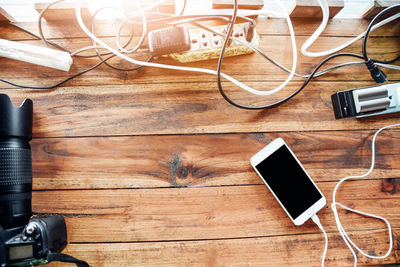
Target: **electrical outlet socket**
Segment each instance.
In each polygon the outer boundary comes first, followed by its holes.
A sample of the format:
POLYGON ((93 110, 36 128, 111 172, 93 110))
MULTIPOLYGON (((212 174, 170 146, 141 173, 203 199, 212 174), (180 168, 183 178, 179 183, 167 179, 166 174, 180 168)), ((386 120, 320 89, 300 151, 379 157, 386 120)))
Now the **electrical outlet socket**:
MULTIPOLYGON (((224 40, 223 37, 203 29, 191 29, 189 31, 191 46, 190 50, 179 53, 173 53, 169 55, 173 59, 183 63, 214 59, 219 57, 224 40)), ((224 56, 227 57, 252 53, 255 51, 235 40, 231 40, 228 46, 226 47, 224 56)), ((246 42, 246 28, 249 23, 242 23, 238 24, 235 24, 232 36, 233 36, 246 42)), ((254 34, 250 43, 258 48, 260 39, 254 28, 254 34)), ((217 26, 211 28, 217 32, 226 33, 226 25, 222 26, 217 26)))

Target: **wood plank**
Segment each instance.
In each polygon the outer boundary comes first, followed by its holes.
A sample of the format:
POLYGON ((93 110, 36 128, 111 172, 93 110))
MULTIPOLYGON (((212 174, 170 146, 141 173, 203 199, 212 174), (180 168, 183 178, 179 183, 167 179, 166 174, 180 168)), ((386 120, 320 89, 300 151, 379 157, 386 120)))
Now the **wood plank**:
MULTIPOLYGON (((355 19, 334 19, 329 21, 328 25, 320 36, 343 37, 354 37, 365 31, 369 24, 369 20, 355 19)), ((64 23, 53 21, 50 23, 43 22, 43 32, 50 40, 66 38, 78 38, 87 37, 82 31, 76 23, 69 23, 67 28, 64 23)), ((269 18, 267 19, 257 19, 257 31, 263 35, 289 35, 289 31, 285 19, 269 18)), ((292 21, 296 36, 310 36, 318 27, 320 23, 320 19, 310 18, 293 18, 292 21)), ((7 25, 0 25, 0 38, 11 40, 30 40, 32 37, 21 31, 7 25)), ((120 22, 114 22, 96 21, 96 32, 98 36, 105 37, 115 36, 115 34, 120 22)), ((400 28, 400 21, 397 20, 386 26, 371 32, 371 36, 397 36, 400 28)), ((29 30, 38 33, 37 25, 33 23, 22 22, 17 24, 29 30)), ((140 33, 140 29, 138 27, 135 32, 140 33)), ((128 32, 123 33, 128 35, 128 32)))
MULTIPOLYGON (((273 267, 280 266, 319 266, 323 248, 323 239, 322 234, 314 234, 310 235, 270 237, 243 239, 198 241, 154 243, 93 244, 69 244, 65 252, 85 260, 94 266, 269 266, 273 267)), ((328 234, 329 244, 325 266, 353 266, 353 257, 337 233, 328 234)), ((378 255, 387 250, 387 245, 383 242, 377 243, 373 236, 385 234, 383 230, 377 231, 362 231, 350 233, 358 236, 356 240, 366 248, 372 249, 378 255)), ((369 266, 373 265, 388 266, 399 262, 398 253, 398 245, 400 233, 399 229, 394 229, 395 248, 388 258, 381 260, 372 260, 360 255, 357 266, 369 266)), ((53 264, 48 266, 67 266, 64 264, 53 264)))
MULTIPOLYGON (((374 18, 377 14, 386 8, 393 5, 398 4, 399 4, 399 1, 397 0, 374 0, 374 2, 370 9, 368 9, 363 15, 362 13, 362 18, 370 19, 374 18)), ((388 17, 393 15, 397 13, 399 11, 393 10, 392 12, 386 13, 388 14, 383 17, 388 17)))
MULTIPOLYGON (((295 0, 296 4, 293 10, 290 14, 290 17, 305 17, 322 18, 323 16, 322 12, 321 7, 317 0, 295 0)), ((344 7, 344 1, 342 0, 330 0, 326 2, 328 2, 329 10, 329 18, 332 18, 336 16, 344 7)))
POLYGON ((1 7, 0 8, 0 22, 8 22, 15 21, 15 19, 7 12, 1 7))
MULTIPOLYGON (((66 252, 100 266, 230 265, 289 266, 319 266, 324 237, 311 221, 300 227, 295 227, 251 168, 247 159, 273 138, 282 137, 289 143, 316 181, 330 203, 332 191, 339 177, 366 171, 370 160, 370 138, 376 128, 399 120, 397 115, 382 118, 334 120, 330 99, 331 94, 339 90, 371 85, 369 74, 360 66, 354 73, 346 70, 316 81, 292 101, 276 109, 257 112, 239 110, 225 103, 217 92, 215 77, 146 68, 130 74, 101 68, 55 90, 39 92, 13 89, 2 84, 0 91, 9 93, 17 105, 27 96, 35 101, 33 153, 34 175, 33 210, 38 214, 61 214, 66 216, 70 245, 66 252)), ((399 161, 399 129, 385 132, 378 139, 377 170, 365 180, 344 183, 338 194, 339 201, 354 208, 386 217, 395 229, 395 250, 386 260, 374 261, 361 257, 361 266, 397 265, 399 261, 400 205, 399 161)), ((344 225, 364 250, 380 255, 386 249, 387 233, 383 222, 340 211, 344 225)), ((270 88, 286 77, 257 57, 226 59, 224 70, 258 88, 270 88)), ((1 76, 32 84, 50 83, 66 74, 0 59, 1 76)), ((327 229, 331 241, 327 266, 352 266, 352 258, 337 232, 332 213, 328 207, 320 212, 321 221, 327 229)), ((263 37, 264 47, 285 64, 290 65, 290 49, 287 36, 272 36, 274 31, 269 25, 263 37)), ((390 38, 372 38, 368 41, 376 56, 392 56, 400 53, 398 31, 391 28, 381 34, 390 38)), ((322 37, 313 49, 320 50, 350 39, 341 36, 341 32, 331 28, 325 35, 336 33, 336 37, 322 37)), ((231 97, 246 103, 263 103, 263 99, 249 96, 225 83, 231 97)), ((72 49, 90 43, 79 33, 72 33, 74 37, 56 41, 72 49)), ((320 59, 301 59, 300 70, 310 70, 320 59)), ((69 33, 74 27, 54 28, 54 37, 69 33)), ((93 60, 79 60, 74 72, 93 64, 93 60)), ((0 35, 20 37, 31 42, 31 37, 11 33, 0 28, 0 35)), ((296 82, 275 97, 282 97, 300 84, 296 82)), ((211 61, 199 65, 215 69, 216 61, 211 61)), ((347 51, 360 53, 358 44, 347 51)), ((389 73, 389 77, 400 80, 398 73, 389 73)), ((303 33, 312 32, 309 24, 303 33)), ((104 32, 113 34, 111 26, 104 32)), ((357 33, 346 30, 350 37, 357 33)), ((298 42, 304 41, 308 35, 304 35, 298 42)), ((343 30, 347 25, 336 24, 343 30)))
MULTIPOLYGON (((178 71, 148 67, 143 68, 137 71, 125 72, 111 70, 106 66, 102 66, 68 82, 68 86, 118 84, 155 83, 186 82, 215 82, 215 75, 178 71)), ((1 59, 0 64, 2 71, 2 78, 18 84, 36 86, 44 86, 53 84, 90 67, 99 62, 99 58, 89 59, 80 59, 74 58, 74 62, 69 73, 10 59, 1 59), (15 74, 15 69, 19 70, 18 75, 15 74)), ((274 66, 259 55, 253 54, 237 57, 225 58, 223 72, 224 72, 243 82, 254 81, 264 82, 269 80, 276 81, 287 79, 288 74, 274 66)), ((263 37, 260 48, 268 55, 290 69, 292 62, 290 37, 263 37)), ((400 38, 372 38, 368 43, 370 57, 380 59, 391 59, 399 55, 400 38)), ((361 80, 365 81, 372 80, 364 65, 342 68, 317 79, 330 81, 343 80, 361 80)), ((309 74, 323 58, 310 58, 299 54, 297 72, 303 74, 309 74)), ((341 44, 347 42, 350 38, 334 38, 322 37, 309 50, 314 51, 323 51, 333 48, 332 41, 341 44)), ((171 59, 161 58, 155 61, 159 63, 212 69, 216 68, 217 60, 204 61, 187 64, 179 63, 171 59)), ((63 46, 73 50, 89 45, 89 41, 84 39, 76 40, 58 42, 63 46)), ((347 57, 331 60, 325 67, 329 67, 341 63, 360 60, 347 57)), ((385 70, 390 80, 400 80, 400 74, 397 70, 385 70)), ((344 50, 351 53, 360 53, 361 41, 344 50)), ((110 62, 121 67, 132 67, 132 64, 118 60, 110 62)), ((134 57, 140 60, 148 59, 148 54, 139 54, 134 57)), ((298 48, 305 41, 305 37, 297 38, 298 48)), ((0 82, 0 88, 15 88, 0 82)), ((28 44, 43 45, 38 41, 27 41, 28 44)), ((112 42, 115 40, 111 38, 106 40, 112 42)), ((294 80, 303 80, 303 78, 294 78, 294 80)))
MULTIPOLYGON (((154 136, 113 137, 34 139, 31 145, 33 154, 33 185, 35 190, 56 189, 133 188, 233 185, 263 184, 248 163, 251 156, 272 140, 278 137, 284 138, 315 181, 337 181, 343 177, 360 174, 368 170, 370 162, 370 144, 373 131, 338 131, 336 132, 272 133, 212 135, 154 136)), ((400 156, 400 131, 387 130, 380 134, 377 141, 377 153, 375 169, 368 179, 383 178, 400 178, 400 167, 398 163, 400 156)))
MULTIPOLYGON (((75 10, 76 6, 75 1, 67 0, 69 1, 64 1, 54 5, 47 9, 45 13, 43 14, 43 18, 47 21, 63 21, 64 25, 68 20, 76 20, 75 10)), ((85 1, 81 1, 81 12, 83 20, 88 20, 91 16, 90 12, 88 8, 88 3, 85 1)), ((38 2, 34 3, 34 7, 36 11, 40 14, 52 1, 48 2, 38 2)))
MULTIPOLYGON (((310 221, 300 227, 295 227, 264 184, 248 186, 205 187, 195 188, 96 190, 74 190, 34 191, 32 202, 33 212, 51 214, 55 213, 67 216, 66 220, 70 242, 118 242, 198 240, 290 235, 310 233, 319 233, 319 229, 310 221)), ((390 182, 395 189, 388 190, 385 180, 366 180, 349 182, 341 187, 336 200, 355 209, 385 217, 395 229, 400 227, 400 190, 397 179, 390 182)), ((343 226, 348 230, 384 229, 385 224, 379 220, 366 218, 339 210, 343 226)), ((336 231, 336 225, 331 211, 327 208, 318 213, 323 225, 328 232, 336 231)), ((317 184, 330 203, 335 182, 325 182, 317 184)))
MULTIPOLYGON (((359 120, 352 118, 335 120, 330 99, 331 94, 339 90, 361 87, 371 85, 369 82, 314 82, 298 96, 286 104, 274 109, 258 111, 251 111, 239 109, 225 102, 219 94, 214 84, 187 83, 181 84, 160 84, 158 92, 153 84, 140 84, 128 86, 106 86, 70 87, 44 92, 18 90, 0 91, 8 93, 16 104, 28 97, 34 100, 34 137, 133 135, 168 134, 213 133, 291 131, 347 130, 352 129, 376 129, 385 125, 398 122, 397 116, 375 117, 359 120), (208 118, 213 118, 212 124, 208 118)), ((228 91, 232 98, 244 104, 249 103, 257 105, 270 103, 278 98, 283 96, 298 87, 300 83, 293 83, 288 88, 266 100, 252 96, 244 95, 242 90, 236 91, 228 91)), ((273 88, 278 83, 263 83, 263 87, 273 88)), ((258 84, 248 83, 253 87, 258 84)), ((223 84, 228 89, 230 85, 223 84)))
MULTIPOLYGON (((239 0, 238 3, 238 8, 241 9, 250 9, 255 10, 262 9, 264 6, 264 1, 262 0, 239 0)), ((212 2, 213 6, 211 6, 215 9, 232 9, 233 7, 233 2, 228 0, 213 0, 212 2)))

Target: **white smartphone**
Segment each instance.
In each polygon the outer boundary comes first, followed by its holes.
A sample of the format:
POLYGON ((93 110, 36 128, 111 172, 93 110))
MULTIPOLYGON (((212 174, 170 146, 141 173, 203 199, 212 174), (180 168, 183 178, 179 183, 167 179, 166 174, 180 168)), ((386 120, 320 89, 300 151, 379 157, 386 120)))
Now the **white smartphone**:
POLYGON ((326 199, 307 173, 295 155, 287 145, 282 138, 278 138, 265 147, 251 158, 251 164, 255 170, 291 219, 295 225, 301 225, 315 214, 326 205, 326 199))

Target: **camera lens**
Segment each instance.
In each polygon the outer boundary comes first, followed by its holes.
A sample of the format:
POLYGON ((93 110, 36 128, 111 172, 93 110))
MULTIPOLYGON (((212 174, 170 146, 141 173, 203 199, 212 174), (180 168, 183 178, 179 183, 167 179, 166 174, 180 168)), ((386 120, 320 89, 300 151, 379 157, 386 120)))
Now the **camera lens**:
POLYGON ((0 94, 0 224, 4 229, 19 227, 27 224, 32 214, 31 204, 32 192, 32 166, 31 151, 29 142, 32 138, 32 128, 33 104, 30 99, 26 99, 20 107, 15 107, 8 96, 4 94, 0 94))

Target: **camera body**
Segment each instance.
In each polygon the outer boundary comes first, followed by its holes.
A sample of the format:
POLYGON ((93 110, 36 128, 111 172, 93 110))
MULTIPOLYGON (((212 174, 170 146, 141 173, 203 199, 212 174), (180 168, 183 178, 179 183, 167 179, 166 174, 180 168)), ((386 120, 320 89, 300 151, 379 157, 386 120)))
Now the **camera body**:
POLYGON ((0 266, 33 266, 47 263, 46 259, 48 252, 58 252, 64 249, 67 244, 67 234, 65 222, 63 217, 59 215, 56 215, 41 219, 37 218, 32 219, 26 226, 9 229, 3 229, 0 225, 0 266))
POLYGON ((32 165, 31 150, 29 142, 32 138, 33 104, 31 100, 27 99, 18 107, 13 105, 7 94, 0 94, 0 267, 11 266, 31 266, 47 263, 49 254, 61 252, 67 243, 67 235, 65 222, 62 216, 57 215, 39 219, 39 218, 30 219, 32 215, 31 201, 32 197, 32 165))

